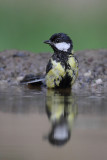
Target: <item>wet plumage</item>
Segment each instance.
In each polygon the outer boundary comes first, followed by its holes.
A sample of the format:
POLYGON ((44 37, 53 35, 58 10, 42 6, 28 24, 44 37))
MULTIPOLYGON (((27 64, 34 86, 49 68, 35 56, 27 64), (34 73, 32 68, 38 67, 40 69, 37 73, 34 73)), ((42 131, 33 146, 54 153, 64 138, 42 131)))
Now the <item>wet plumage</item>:
POLYGON ((31 75, 24 78, 21 82, 22 83, 26 84, 44 85, 48 88, 67 88, 72 87, 77 77, 78 73, 78 62, 76 58, 72 52, 73 48, 73 44, 71 39, 70 38, 70 37, 63 33, 59 33, 52 35, 50 39, 46 41, 44 41, 44 43, 49 44, 54 51, 53 55, 51 57, 48 62, 47 66, 46 67, 46 74, 41 76, 31 76, 31 75))
POLYGON ((72 52, 73 46, 72 41, 67 35, 62 33, 57 33, 59 34, 54 34, 50 39, 50 40, 44 42, 50 45, 53 48, 54 52, 54 53, 50 59, 47 65, 46 70, 46 84, 48 88, 63 88, 72 87, 72 86, 76 79, 78 74, 78 62, 76 58, 73 54, 72 52), (58 46, 59 43, 59 48, 58 46))

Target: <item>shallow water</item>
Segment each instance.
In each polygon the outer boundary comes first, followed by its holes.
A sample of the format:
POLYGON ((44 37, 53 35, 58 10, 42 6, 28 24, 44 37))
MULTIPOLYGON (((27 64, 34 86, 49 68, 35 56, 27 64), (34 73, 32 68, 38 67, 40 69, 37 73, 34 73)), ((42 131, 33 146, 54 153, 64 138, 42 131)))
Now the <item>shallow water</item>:
POLYGON ((77 93, 72 93, 68 90, 52 90, 27 88, 22 86, 18 87, 14 86, 10 88, 4 88, 0 89, 0 160, 46 160, 50 159, 52 160, 56 159, 67 160, 73 159, 78 160, 107 160, 107 98, 107 94, 77 93))

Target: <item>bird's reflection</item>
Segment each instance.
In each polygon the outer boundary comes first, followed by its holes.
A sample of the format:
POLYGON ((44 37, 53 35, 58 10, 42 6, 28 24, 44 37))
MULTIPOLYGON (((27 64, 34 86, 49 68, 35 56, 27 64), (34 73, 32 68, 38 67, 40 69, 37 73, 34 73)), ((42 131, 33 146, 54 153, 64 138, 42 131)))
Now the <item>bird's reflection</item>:
POLYGON ((67 143, 69 140, 71 136, 71 133, 74 120, 77 114, 77 106, 75 98, 76 97, 72 95, 71 91, 67 89, 68 90, 49 90, 48 88, 46 98, 46 112, 51 123, 51 130, 48 135, 49 142, 54 145, 61 146, 67 143))

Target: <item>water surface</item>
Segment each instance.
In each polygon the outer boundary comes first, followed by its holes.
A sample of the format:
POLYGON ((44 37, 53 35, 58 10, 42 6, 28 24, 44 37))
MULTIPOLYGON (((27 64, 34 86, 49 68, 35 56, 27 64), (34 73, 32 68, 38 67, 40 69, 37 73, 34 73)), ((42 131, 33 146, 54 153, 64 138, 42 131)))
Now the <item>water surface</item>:
POLYGON ((30 89, 26 87, 17 87, 13 86, 13 87, 6 89, 1 88, 0 93, 0 160, 45 160, 49 159, 54 160, 54 159, 59 160, 68 160, 72 159, 79 160, 102 160, 100 159, 107 160, 107 100, 105 94, 79 93, 72 93, 68 90, 57 90, 35 89, 30 89))

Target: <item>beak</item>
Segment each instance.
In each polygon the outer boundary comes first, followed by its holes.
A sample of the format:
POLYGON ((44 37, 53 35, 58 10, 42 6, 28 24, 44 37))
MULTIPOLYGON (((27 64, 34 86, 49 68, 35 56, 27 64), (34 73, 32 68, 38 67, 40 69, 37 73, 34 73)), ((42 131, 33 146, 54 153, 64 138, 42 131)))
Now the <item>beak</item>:
POLYGON ((49 40, 45 40, 47 41, 45 41, 43 42, 47 44, 51 44, 53 43, 49 40))

